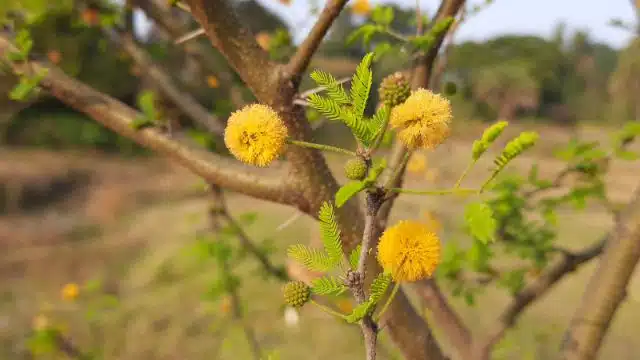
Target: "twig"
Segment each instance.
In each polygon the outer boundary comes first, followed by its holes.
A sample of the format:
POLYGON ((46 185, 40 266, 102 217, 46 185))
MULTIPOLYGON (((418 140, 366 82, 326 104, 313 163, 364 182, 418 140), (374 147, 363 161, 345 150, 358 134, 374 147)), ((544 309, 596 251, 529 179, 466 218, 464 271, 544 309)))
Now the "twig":
POLYGON ((296 211, 291 217, 281 224, 276 228, 276 231, 281 231, 283 230, 292 224, 297 220, 303 215, 303 213, 299 211, 296 211))
POLYGON ((308 35, 292 57, 286 67, 286 71, 290 79, 295 79, 299 81, 301 75, 307 68, 313 56, 327 32, 346 4, 348 0, 329 0, 320 14, 318 19, 308 35))
POLYGON ((199 28, 199 29, 194 30, 178 38, 174 41, 174 44, 178 45, 206 34, 205 30, 203 28, 199 28))

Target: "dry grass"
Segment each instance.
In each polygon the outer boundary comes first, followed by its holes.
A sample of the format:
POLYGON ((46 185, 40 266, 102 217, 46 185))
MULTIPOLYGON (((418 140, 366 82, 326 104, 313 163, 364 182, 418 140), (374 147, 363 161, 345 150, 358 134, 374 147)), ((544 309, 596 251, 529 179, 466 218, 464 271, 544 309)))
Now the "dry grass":
MULTIPOLYGON (((91 186, 83 195, 40 212, 0 219, 0 272, 3 286, 0 290, 0 358, 17 359, 29 323, 43 301, 56 301, 59 289, 66 282, 102 277, 121 301, 119 308, 100 322, 101 333, 93 335, 82 318, 74 318, 71 322, 74 336, 83 342, 100 344, 107 353, 106 359, 249 359, 250 355, 239 326, 229 320, 219 303, 207 304, 201 300, 215 274, 206 268, 196 268, 181 250, 205 224, 206 198, 190 198, 197 180, 184 171, 156 160, 131 163, 109 158, 66 155, 57 168, 72 167, 85 169, 91 173, 91 186)), ((285 327, 281 306, 280 284, 251 276, 256 265, 248 262, 239 266, 238 271, 245 281, 240 294, 248 301, 248 316, 265 349, 278 349, 281 359, 347 359, 361 356, 360 340, 357 327, 342 325, 312 308, 303 309, 299 327, 285 327)), ((581 296, 585 284, 594 268, 592 264, 573 274, 527 312, 496 354, 496 359, 523 359, 533 353, 540 359, 550 358, 544 354, 557 347, 560 335, 581 296)), ((232 195, 229 199, 231 210, 237 214, 249 211, 259 212, 260 218, 247 231, 258 241, 273 239, 279 248, 273 260, 282 263, 286 245, 315 237, 317 227, 304 216, 281 232, 275 228, 294 213, 293 209, 232 195)), ((453 140, 429 157, 429 166, 439 170, 439 177, 431 184, 421 176, 409 177, 407 187, 439 187, 451 184, 466 164, 472 139, 482 132, 481 126, 470 124, 462 131, 458 129, 453 140)), ((640 345, 629 336, 640 321, 640 280, 636 275, 629 289, 629 296, 612 325, 601 358, 636 359, 640 356, 640 345)), ((445 198, 402 196, 392 218, 420 218, 425 210, 435 211, 442 219, 450 241, 460 240, 459 232, 461 203, 445 198)), ((576 248, 594 241, 610 227, 611 219, 601 210, 590 208, 585 213, 562 212, 561 243, 576 248)), ((500 307, 509 298, 501 291, 493 289, 481 296, 477 307, 469 308, 454 298, 454 303, 477 332, 490 325, 500 307)), ((513 168, 523 171, 534 162, 540 163, 545 174, 556 172, 562 164, 547 157, 552 145, 566 141, 568 135, 555 129, 540 129, 544 140, 537 149, 514 164, 513 168)), ((609 177, 610 197, 623 202, 635 188, 640 167, 638 163, 615 165, 609 177)), ((16 154, 30 160, 33 167, 52 154, 16 154)), ((479 165, 469 178, 469 185, 484 174, 489 162, 479 165)), ((331 156, 330 163, 335 173, 340 174, 341 160, 331 156)), ((587 128, 584 133, 597 136, 602 132, 587 128)), ((392 359, 392 354, 383 354, 382 359, 392 359)))

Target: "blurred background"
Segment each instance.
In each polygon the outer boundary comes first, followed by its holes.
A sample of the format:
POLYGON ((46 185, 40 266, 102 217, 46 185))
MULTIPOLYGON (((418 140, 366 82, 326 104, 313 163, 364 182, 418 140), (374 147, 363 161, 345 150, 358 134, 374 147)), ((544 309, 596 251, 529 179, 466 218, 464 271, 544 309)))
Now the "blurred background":
MULTIPOLYGON (((8 97, 18 80, 7 72, 0 74, 0 359, 28 359, 33 343, 32 329, 43 322, 56 323, 83 349, 99 349, 103 359, 253 359, 245 334, 248 323, 260 347, 274 359, 350 359, 361 355, 359 328, 340 323, 314 308, 294 312, 284 309, 279 280, 262 276, 256 261, 242 256, 232 263, 241 302, 219 287, 224 269, 194 258, 194 243, 209 227, 210 197, 197 177, 119 136, 42 92, 21 102, 8 97), (245 315, 236 317, 236 304, 241 303, 245 315)), ((497 0, 493 3, 469 2, 466 18, 445 45, 444 59, 437 71, 439 90, 450 95, 456 119, 452 138, 436 151, 416 155, 410 163, 407 188, 451 186, 467 164, 472 142, 489 123, 503 118, 511 123, 506 133, 512 136, 523 130, 535 130, 542 136, 538 146, 510 166, 513 172, 527 174, 532 164, 538 164, 541 177, 552 178, 565 164, 556 151, 578 138, 609 145, 612 133, 630 121, 640 121, 640 72, 639 5, 627 0, 553 1, 497 0)), ((202 36, 176 46, 175 39, 198 27, 186 12, 169 7, 166 0, 100 1, 0 0, 0 21, 8 28, 28 28, 33 40, 32 53, 63 69, 66 73, 134 107, 143 109, 150 101, 175 132, 194 124, 162 94, 157 82, 147 76, 152 66, 160 68, 180 91, 191 94, 200 106, 223 120, 240 105, 254 100, 222 58, 202 36), (105 29, 122 26, 134 34, 133 49, 121 39, 105 36, 105 29), (135 51, 142 51, 151 62, 141 62, 135 51)), ((493 355, 497 359, 549 359, 559 346, 562 334, 595 266, 590 264, 579 269, 528 310, 493 355)), ((278 266, 286 266, 285 247, 296 242, 317 241, 317 227, 308 217, 296 217, 296 210, 234 194, 226 194, 228 210, 237 217, 248 237, 278 266)), ((338 19, 311 64, 340 78, 351 75, 359 61, 371 48, 358 40, 345 44, 350 34, 369 20, 372 9, 383 3, 396 11, 391 27, 399 34, 412 35, 416 27, 416 1, 410 0, 389 2, 354 0, 338 19)), ((260 44, 276 60, 286 59, 313 23, 322 0, 235 0, 234 5, 260 44)), ((554 236, 559 244, 581 249, 610 231, 613 219, 609 209, 590 203, 579 210, 561 208, 554 236)), ((600 358, 640 359, 640 346, 634 333, 640 320, 640 279, 636 274, 604 345, 600 358)), ((444 199, 403 196, 392 217, 426 219, 439 223, 447 241, 465 243, 460 204, 444 199)), ((506 304, 510 294, 490 286, 469 305, 463 298, 452 296, 452 303, 479 332, 497 315, 499 307, 486 304, 506 304)), ((612 161, 605 176, 608 200, 623 205, 638 186, 639 161, 612 161)), ((390 73, 408 68, 410 57, 402 46, 390 45, 374 67, 374 88, 390 73)), ((324 122, 316 113, 309 112, 317 141, 351 147, 349 135, 341 126, 324 122)), ((419 0, 421 15, 427 19, 438 9, 436 0, 419 0)), ((401 358, 383 334, 381 359, 401 358)), ((331 155, 328 162, 341 181, 343 158, 331 155)), ((194 132, 213 151, 224 152, 224 146, 194 132)), ((339 308, 351 307, 347 299, 336 301, 339 308)), ((477 167, 478 175, 489 168, 489 163, 477 167)), ((310 80, 305 78, 302 89, 314 87, 310 80)), ((374 109, 377 92, 369 105, 374 109)))

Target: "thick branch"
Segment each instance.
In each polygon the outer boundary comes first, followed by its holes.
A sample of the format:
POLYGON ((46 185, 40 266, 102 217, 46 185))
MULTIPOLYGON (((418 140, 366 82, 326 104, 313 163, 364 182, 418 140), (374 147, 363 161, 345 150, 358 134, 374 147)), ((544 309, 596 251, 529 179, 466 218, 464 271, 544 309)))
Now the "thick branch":
POLYGON ((112 31, 107 30, 109 37, 123 48, 141 68, 146 76, 183 112, 191 119, 211 132, 217 134, 222 134, 224 131, 224 125, 222 120, 212 115, 201 105, 187 93, 181 91, 168 74, 161 67, 154 63, 146 52, 138 46, 132 38, 126 35, 122 36, 112 31))
POLYGON ((227 0, 186 0, 194 17, 205 30, 213 45, 224 55, 228 62, 235 70, 256 96, 259 100, 269 99, 279 84, 280 72, 280 66, 270 61, 268 54, 262 50, 248 28, 244 26, 227 0))
POLYGON ((302 74, 307 68, 312 58, 330 27, 338 16, 346 4, 348 0, 329 0, 320 15, 311 31, 292 57, 289 62, 286 69, 287 76, 298 82, 302 74))
POLYGON ((470 330, 450 304, 438 286, 434 279, 428 279, 415 284, 414 289, 420 297, 423 303, 430 312, 436 325, 446 336, 448 341, 455 350, 459 357, 465 359, 472 345, 472 335, 470 330))
POLYGON ((590 360, 595 359, 615 313, 626 296, 626 288, 637 264, 640 259, 640 187, 638 187, 631 202, 620 212, 614 229, 610 236, 598 265, 583 295, 582 303, 575 313, 569 327, 566 332, 562 348, 562 358, 569 360, 590 360))
POLYGON ((599 256, 602 252, 607 241, 607 237, 589 247, 577 253, 565 252, 561 252, 561 258, 553 264, 548 267, 542 274, 517 294, 500 316, 497 322, 492 328, 484 339, 475 344, 473 348, 473 359, 481 360, 490 359, 491 352, 493 347, 503 336, 506 330, 513 326, 524 310, 531 304, 547 293, 554 286, 567 275, 573 272, 582 265, 599 256))
MULTIPOLYGON (((48 69, 48 73, 41 84, 44 89, 64 103, 77 110, 86 114, 113 131, 161 154, 167 156, 208 181, 230 190, 258 198, 286 204, 299 206, 300 198, 294 190, 288 187, 281 172, 274 169, 259 169, 243 165, 234 160, 184 145, 174 139, 170 138, 158 130, 151 128, 137 130, 130 124, 142 115, 119 101, 99 92, 83 83, 69 77, 56 68, 48 68, 38 62, 32 61, 27 64, 37 71, 48 69)), ((12 46, 5 34, 0 34, 0 58, 5 58, 12 46)))

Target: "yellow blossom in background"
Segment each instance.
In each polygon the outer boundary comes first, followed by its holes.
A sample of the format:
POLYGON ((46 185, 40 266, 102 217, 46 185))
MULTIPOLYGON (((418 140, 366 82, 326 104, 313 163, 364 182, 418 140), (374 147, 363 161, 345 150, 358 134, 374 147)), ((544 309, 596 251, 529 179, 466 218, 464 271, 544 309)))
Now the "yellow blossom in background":
POLYGON ((432 169, 427 169, 427 171, 425 173, 425 178, 428 182, 432 183, 436 181, 438 178, 440 173, 439 173, 438 169, 430 168, 432 169))
POLYGON ((256 41, 262 49, 266 51, 270 49, 271 36, 268 32, 262 31, 256 35, 256 41))
POLYGON ((385 271, 391 273, 396 282, 412 282, 432 276, 440 261, 441 255, 441 248, 440 241, 436 233, 425 224, 420 222, 404 220, 389 228, 382 234, 378 247, 378 261, 385 271))
POLYGON ((425 211, 424 213, 425 223, 430 230, 435 233, 437 233, 441 231, 442 227, 442 225, 439 219, 435 213, 431 211, 425 211))
POLYGON ((371 6, 369 2, 369 0, 355 0, 352 6, 351 7, 351 12, 357 15, 361 15, 364 16, 368 15, 371 10, 371 6))
POLYGON ((417 152, 413 152, 407 164, 407 171, 411 173, 420 173, 426 170, 427 164, 427 159, 425 154, 417 152))
POLYGON ((416 149, 420 148, 429 149, 433 149, 443 142, 450 135, 450 129, 449 125, 452 118, 451 106, 449 100, 442 96, 425 89, 418 89, 412 93, 405 102, 395 107, 392 111, 390 119, 390 125, 394 128, 398 130, 398 138, 410 149, 416 149))
POLYGON ((32 321, 32 328, 37 331, 41 331, 46 329, 50 326, 50 322, 48 317, 47 316, 43 314, 38 314, 40 315, 35 316, 32 321))
POLYGON ((213 75, 210 75, 206 77, 207 85, 211 88, 218 88, 219 86, 219 82, 217 78, 213 75))
POLYGON ((62 299, 68 301, 72 301, 76 299, 78 297, 79 293, 79 287, 77 284, 73 283, 68 283, 63 287, 61 291, 61 295, 62 299))
POLYGON ((268 165, 282 154, 286 145, 287 129, 277 113, 271 107, 260 104, 253 104, 235 112, 230 116, 225 130, 224 139, 226 146, 237 159, 243 162, 257 166, 264 167, 268 165))
POLYGON ((222 314, 226 314, 230 313, 233 303, 232 305, 232 300, 230 296, 226 296, 222 298, 220 305, 220 311, 222 314))

